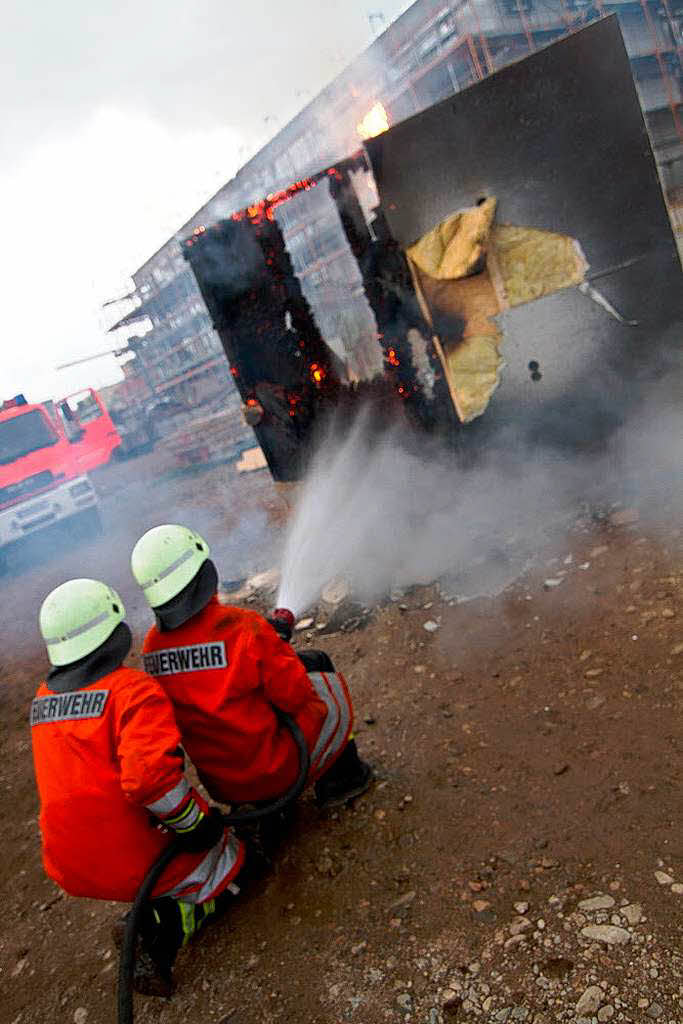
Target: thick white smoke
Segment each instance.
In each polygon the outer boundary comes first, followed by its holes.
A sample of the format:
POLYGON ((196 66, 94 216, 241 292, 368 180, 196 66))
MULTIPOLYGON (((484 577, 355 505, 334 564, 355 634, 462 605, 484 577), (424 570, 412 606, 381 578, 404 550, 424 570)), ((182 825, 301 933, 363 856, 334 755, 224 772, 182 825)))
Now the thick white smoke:
POLYGON ((344 575, 356 597, 367 602, 398 587, 446 578, 448 593, 469 596, 496 592, 517 576, 550 538, 564 535, 584 506, 624 500, 637 504, 644 518, 676 520, 681 510, 681 467, 683 414, 676 406, 662 399, 640 409, 636 423, 616 434, 598 458, 570 457, 553 449, 509 450, 503 439, 489 446, 475 467, 461 468, 451 454, 421 438, 410 438, 410 451, 397 430, 373 437, 363 416, 342 440, 331 434, 322 445, 304 483, 284 550, 278 605, 300 613, 315 603, 328 580, 344 575))

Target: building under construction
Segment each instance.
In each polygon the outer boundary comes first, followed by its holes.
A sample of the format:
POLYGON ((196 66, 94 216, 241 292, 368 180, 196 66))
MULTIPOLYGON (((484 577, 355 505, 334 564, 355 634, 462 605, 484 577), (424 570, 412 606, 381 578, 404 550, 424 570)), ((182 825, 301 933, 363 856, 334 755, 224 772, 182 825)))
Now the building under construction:
MULTIPOLYGON (((683 48, 683 0, 542 0, 418 0, 300 112, 134 274, 136 307, 111 328, 130 335, 127 374, 141 377, 154 394, 169 394, 192 403, 237 401, 223 347, 179 244, 196 230, 226 218, 346 158, 365 140, 457 93, 503 67, 612 12, 617 14, 677 238, 683 233, 683 130, 681 124, 681 52, 683 48)), ((305 203, 283 204, 276 217, 303 295, 315 310, 317 325, 352 380, 370 377, 382 365, 382 353, 370 354, 363 340, 369 328, 362 276, 335 206, 311 189, 305 203)), ((357 191, 359 202, 369 209, 378 201, 370 186, 357 191)))

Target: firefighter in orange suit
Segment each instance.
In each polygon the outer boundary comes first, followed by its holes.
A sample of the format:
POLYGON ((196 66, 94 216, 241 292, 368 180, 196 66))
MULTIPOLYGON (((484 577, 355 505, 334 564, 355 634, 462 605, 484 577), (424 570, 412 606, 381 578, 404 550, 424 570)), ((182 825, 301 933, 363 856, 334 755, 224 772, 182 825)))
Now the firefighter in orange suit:
POLYGON ((367 790, 373 776, 370 767, 359 758, 352 735, 353 713, 346 682, 324 653, 307 651, 300 658, 263 617, 252 611, 221 605, 217 598, 218 577, 205 540, 194 531, 179 525, 162 525, 147 532, 136 545, 132 555, 132 569, 157 619, 147 636, 143 647, 145 669, 160 682, 173 704, 185 748, 213 799, 230 803, 269 801, 285 792, 297 778, 298 756, 294 741, 277 714, 280 710, 293 716, 308 742, 311 760, 310 780, 321 807, 339 804, 367 790))
POLYGON ((238 888, 233 884, 244 859, 243 844, 225 827, 220 816, 187 781, 173 709, 161 686, 147 673, 122 666, 131 646, 131 632, 123 620, 124 607, 117 593, 104 583, 89 579, 75 579, 62 584, 49 594, 40 609, 40 626, 52 668, 33 701, 30 716, 35 771, 41 805, 40 822, 45 872, 73 896, 132 902, 147 871, 173 837, 185 847, 163 872, 144 914, 135 972, 135 989, 148 994, 169 995, 172 990, 172 966, 178 949, 238 888))

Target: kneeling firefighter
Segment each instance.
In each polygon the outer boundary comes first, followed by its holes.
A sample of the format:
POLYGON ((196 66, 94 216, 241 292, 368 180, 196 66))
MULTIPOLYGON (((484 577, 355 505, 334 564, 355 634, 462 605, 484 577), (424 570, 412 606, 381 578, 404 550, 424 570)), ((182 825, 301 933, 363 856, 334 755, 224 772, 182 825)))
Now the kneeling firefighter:
POLYGON ((132 571, 155 615, 156 623, 148 633, 143 646, 145 669, 158 680, 173 703, 184 746, 213 800, 234 804, 266 802, 286 791, 297 777, 298 755, 292 736, 278 715, 278 710, 289 713, 304 734, 310 753, 309 783, 314 783, 317 801, 322 808, 340 804, 365 791, 372 781, 372 769, 359 758, 352 735, 353 713, 346 682, 326 654, 309 650, 298 656, 266 619, 254 612, 220 604, 217 597, 218 575, 205 540, 191 529, 178 525, 162 525, 149 530, 136 544, 131 559, 132 571))
POLYGON ((173 989, 172 968, 178 950, 209 917, 218 911, 239 891, 234 883, 244 861, 244 844, 225 826, 217 808, 211 808, 185 777, 181 741, 171 704, 162 687, 149 674, 123 666, 132 642, 119 595, 104 583, 90 579, 76 579, 64 583, 49 594, 40 609, 39 623, 52 667, 32 703, 30 718, 35 771, 41 806, 40 821, 45 872, 63 889, 74 896, 131 902, 150 867, 172 840, 184 847, 163 872, 144 911, 134 973, 135 990, 152 995, 170 995, 173 989))

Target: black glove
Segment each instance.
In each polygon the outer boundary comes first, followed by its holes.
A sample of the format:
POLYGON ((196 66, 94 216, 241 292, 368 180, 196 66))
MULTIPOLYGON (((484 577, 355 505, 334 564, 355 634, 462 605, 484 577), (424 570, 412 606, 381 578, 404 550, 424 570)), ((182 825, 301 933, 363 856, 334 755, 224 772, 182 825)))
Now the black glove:
POLYGON ((177 839, 182 845, 183 850, 187 852, 199 852, 210 849, 221 840, 225 829, 222 814, 218 807, 212 805, 202 817, 196 826, 189 831, 177 834, 177 839))
POLYGON ((287 642, 291 640, 294 628, 295 621, 292 612, 287 609, 275 609, 271 616, 267 618, 268 623, 273 627, 281 638, 287 642))

